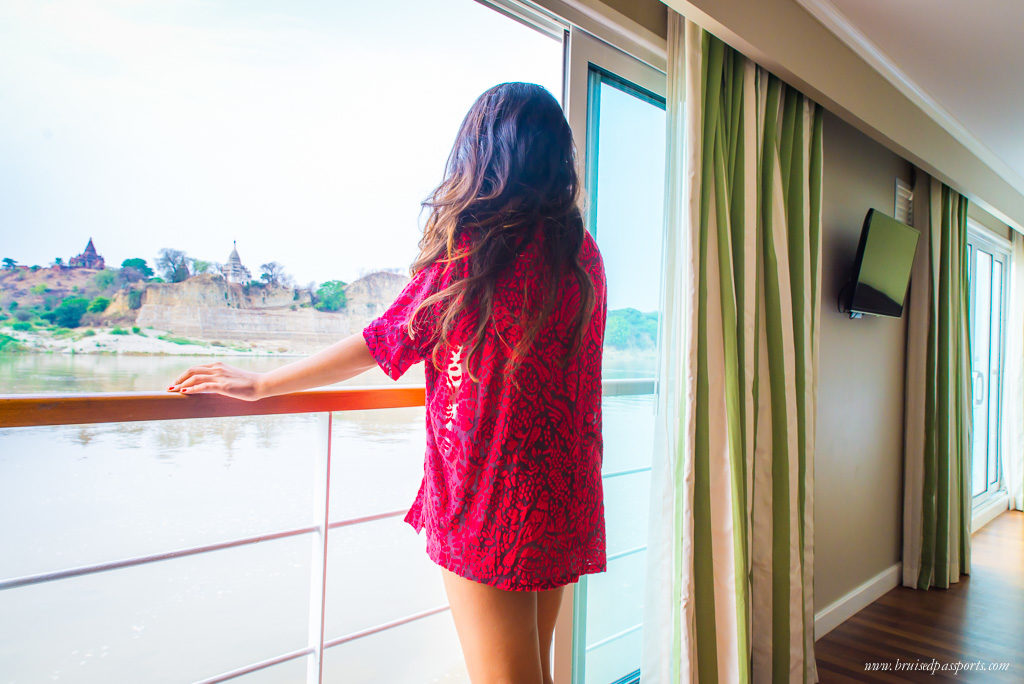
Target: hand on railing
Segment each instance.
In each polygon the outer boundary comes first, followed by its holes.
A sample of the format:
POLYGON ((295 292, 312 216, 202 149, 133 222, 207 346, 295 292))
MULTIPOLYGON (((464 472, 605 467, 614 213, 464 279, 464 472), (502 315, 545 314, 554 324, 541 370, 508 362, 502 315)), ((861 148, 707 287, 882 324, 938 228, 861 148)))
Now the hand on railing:
POLYGON ((378 365, 371 354, 361 333, 355 333, 310 356, 290 363, 265 373, 250 372, 218 362, 192 367, 180 376, 167 390, 189 394, 211 392, 250 401, 332 384, 346 380, 378 365))
POLYGON ((186 394, 209 393, 217 393, 242 400, 253 401, 262 398, 262 378, 264 374, 245 370, 219 362, 191 367, 182 374, 167 389, 171 392, 178 392, 186 394))

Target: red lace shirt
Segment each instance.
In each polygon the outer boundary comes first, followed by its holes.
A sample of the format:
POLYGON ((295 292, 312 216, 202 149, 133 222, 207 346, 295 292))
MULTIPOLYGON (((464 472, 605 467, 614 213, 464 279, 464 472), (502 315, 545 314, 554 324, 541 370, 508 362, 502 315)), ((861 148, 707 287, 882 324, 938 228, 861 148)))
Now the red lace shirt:
POLYGON ((563 370, 558 362, 569 345, 573 312, 581 305, 576 277, 565 275, 553 312, 515 373, 519 388, 502 379, 502 366, 521 334, 517 321, 524 302, 524 287, 537 296, 541 234, 525 247, 512 268, 497 281, 491 323, 487 326, 481 352, 471 360, 475 383, 463 367, 476 312, 467 312, 440 358, 448 366, 444 372, 435 369, 426 345, 436 331, 422 329, 428 317, 417 316, 415 340, 408 335, 406 324, 416 304, 466 274, 466 259, 446 266, 439 261, 416 274, 387 311, 367 325, 362 334, 374 359, 391 378, 397 379, 414 363, 426 359, 426 448, 423 481, 405 520, 417 531, 426 530, 426 552, 434 562, 465 578, 507 590, 545 590, 576 581, 580 575, 606 571, 605 525, 601 474, 602 456, 601 367, 606 311, 606 287, 603 261, 594 239, 587 233, 581 249, 581 262, 594 283, 596 305, 578 355, 563 370))

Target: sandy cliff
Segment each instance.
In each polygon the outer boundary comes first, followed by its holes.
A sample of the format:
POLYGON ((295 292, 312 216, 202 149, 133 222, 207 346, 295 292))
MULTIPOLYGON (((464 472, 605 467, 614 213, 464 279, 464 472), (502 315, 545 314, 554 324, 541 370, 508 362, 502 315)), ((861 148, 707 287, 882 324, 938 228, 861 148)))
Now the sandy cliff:
POLYGON ((178 284, 151 284, 146 287, 137 316, 136 324, 142 327, 150 326, 187 337, 208 340, 240 340, 250 342, 278 342, 295 351, 306 351, 322 347, 359 330, 388 307, 408 281, 406 277, 392 273, 383 272, 367 275, 346 287, 347 306, 339 312, 322 312, 301 304, 309 302, 297 298, 292 288, 250 288, 248 292, 239 285, 228 283, 220 276, 205 273, 178 284))

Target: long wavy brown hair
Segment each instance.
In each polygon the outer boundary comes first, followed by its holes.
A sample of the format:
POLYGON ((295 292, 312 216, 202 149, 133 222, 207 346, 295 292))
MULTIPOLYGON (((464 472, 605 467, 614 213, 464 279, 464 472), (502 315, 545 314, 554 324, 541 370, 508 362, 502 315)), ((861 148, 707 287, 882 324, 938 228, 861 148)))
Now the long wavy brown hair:
POLYGON ((409 333, 414 336, 416 316, 441 301, 442 312, 437 319, 430 360, 440 370, 439 354, 446 346, 462 311, 474 308, 479 312, 468 353, 464 357, 465 369, 476 382, 468 361, 479 351, 492 313, 496 281, 534 237, 536 228, 542 226, 543 281, 541 302, 529 302, 519 316, 522 333, 502 374, 511 375, 521 362, 553 310, 565 273, 573 273, 580 287, 580 308, 574 313, 571 342, 561 362, 563 367, 579 350, 595 306, 594 284, 578 260, 585 229, 580 207, 581 197, 576 153, 570 128, 558 102, 547 90, 536 84, 512 82, 496 85, 479 96, 463 120, 447 162, 444 179, 421 205, 429 213, 419 245, 421 251, 411 267, 412 276, 441 258, 449 262, 468 259, 466 276, 421 301, 409 320, 409 333), (461 253, 455 250, 463 233, 470 238, 461 253))

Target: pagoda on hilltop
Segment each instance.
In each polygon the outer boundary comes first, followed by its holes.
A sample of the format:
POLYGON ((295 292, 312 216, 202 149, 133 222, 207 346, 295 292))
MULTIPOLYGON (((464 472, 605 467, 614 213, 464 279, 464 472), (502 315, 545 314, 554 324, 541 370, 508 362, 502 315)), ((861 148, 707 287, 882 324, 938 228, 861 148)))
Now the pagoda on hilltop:
POLYGON ((103 257, 98 254, 94 246, 91 236, 84 250, 81 254, 70 258, 69 263, 69 268, 83 268, 101 270, 106 266, 103 257))
POLYGON ((237 242, 233 240, 233 248, 230 254, 227 262, 223 268, 223 276, 227 281, 242 284, 246 284, 250 282, 251 278, 251 273, 241 262, 237 249, 237 242))

